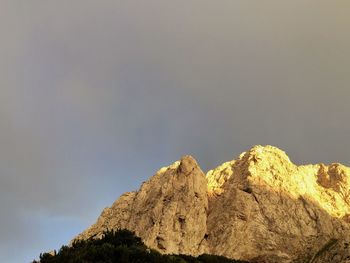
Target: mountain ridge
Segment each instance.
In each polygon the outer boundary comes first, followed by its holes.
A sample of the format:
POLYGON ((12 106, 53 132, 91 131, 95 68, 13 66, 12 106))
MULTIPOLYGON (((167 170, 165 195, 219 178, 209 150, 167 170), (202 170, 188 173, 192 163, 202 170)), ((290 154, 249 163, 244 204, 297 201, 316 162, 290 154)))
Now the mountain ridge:
POLYGON ((346 246, 350 230, 350 169, 338 163, 295 166, 284 151, 272 146, 263 146, 257 145, 240 155, 237 159, 224 163, 205 174, 192 156, 186 155, 169 166, 161 168, 158 172, 143 184, 138 191, 125 193, 109 208, 104 209, 97 222, 73 240, 99 238, 105 229, 129 229, 142 238, 146 245, 163 253, 198 255, 205 253, 225 256, 229 258, 260 262, 305 262, 305 258, 313 262, 343 262, 350 258, 350 250, 346 246), (341 248, 318 253, 330 240, 336 240, 341 248))

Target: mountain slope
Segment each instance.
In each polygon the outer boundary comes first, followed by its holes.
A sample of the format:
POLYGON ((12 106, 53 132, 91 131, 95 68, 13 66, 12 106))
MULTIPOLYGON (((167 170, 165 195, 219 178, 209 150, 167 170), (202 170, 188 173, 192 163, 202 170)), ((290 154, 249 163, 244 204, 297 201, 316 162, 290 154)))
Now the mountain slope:
POLYGON ((219 256, 209 255, 201 255, 197 257, 194 257, 186 255, 164 255, 154 250, 147 248, 143 243, 140 238, 136 236, 131 232, 127 230, 120 230, 116 231, 110 231, 103 233, 100 239, 96 239, 80 240, 74 243, 70 246, 63 246, 58 252, 54 251, 50 253, 45 253, 40 255, 40 261, 33 261, 32 263, 100 263, 108 263, 112 262, 125 263, 249 263, 245 261, 238 261, 219 256))
POLYGON ((231 258, 261 262, 291 262, 308 260, 314 262, 341 262, 350 256, 350 252, 347 247, 349 232, 350 204, 350 169, 340 164, 332 164, 328 166, 323 164, 298 166, 292 163, 284 152, 272 146, 255 146, 235 160, 227 162, 204 175, 197 163, 192 157, 186 156, 168 167, 163 168, 141 186, 140 191, 123 194, 110 208, 104 210, 96 223, 77 237, 76 240, 92 237, 100 237, 106 229, 128 228, 142 238, 146 245, 163 253, 187 254, 196 256, 204 253, 222 255, 231 258), (337 240, 336 245, 326 246, 333 240, 337 240))

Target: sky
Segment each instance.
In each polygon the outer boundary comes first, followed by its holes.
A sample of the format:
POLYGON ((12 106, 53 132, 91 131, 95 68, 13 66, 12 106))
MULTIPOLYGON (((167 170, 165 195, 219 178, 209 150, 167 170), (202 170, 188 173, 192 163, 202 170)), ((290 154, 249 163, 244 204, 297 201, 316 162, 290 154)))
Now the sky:
POLYGON ((350 167, 350 47, 350 2, 337 0, 268 0, 264 1, 230 0, 213 1, 205 0, 149 1, 67 0, 54 1, 32 0, 0 0, 0 254, 0 262, 14 263, 29 262, 38 257, 39 253, 59 248, 94 222, 104 207, 109 206, 124 192, 135 190, 161 167, 168 165, 187 153, 193 155, 205 171, 236 157, 256 144, 277 146, 286 152, 295 164, 340 162, 350 167))

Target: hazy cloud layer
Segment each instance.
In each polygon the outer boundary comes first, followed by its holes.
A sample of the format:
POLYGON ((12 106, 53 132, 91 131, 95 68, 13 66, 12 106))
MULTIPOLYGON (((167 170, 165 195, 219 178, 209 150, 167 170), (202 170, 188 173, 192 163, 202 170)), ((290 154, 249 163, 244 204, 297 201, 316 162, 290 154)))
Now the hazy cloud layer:
POLYGON ((284 149, 296 163, 338 161, 350 165, 349 85, 350 81, 350 3, 346 1, 218 1, 70 1, 5 1, 0 1, 0 128, 0 262, 27 262, 44 250, 57 248, 94 221, 103 207, 111 204, 122 192, 134 190, 160 167, 174 161, 184 154, 193 154, 205 170, 235 157, 255 144, 272 144, 284 149))

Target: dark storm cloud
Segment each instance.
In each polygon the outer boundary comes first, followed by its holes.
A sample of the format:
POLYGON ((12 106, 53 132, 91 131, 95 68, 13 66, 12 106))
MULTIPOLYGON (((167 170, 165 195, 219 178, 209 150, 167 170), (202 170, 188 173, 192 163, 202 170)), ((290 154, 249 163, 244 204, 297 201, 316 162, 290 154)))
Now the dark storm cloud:
POLYGON ((0 45, 0 144, 0 262, 27 262, 40 252, 64 243, 94 220, 102 207, 108 205, 123 192, 133 190, 160 167, 174 161, 184 154, 193 154, 205 170, 232 158, 255 144, 272 144, 284 149, 296 163, 339 161, 349 165, 350 131, 349 113, 350 55, 349 3, 342 1, 178 1, 62 1, 38 1, 2 1, 0 11, 1 40, 0 45), (21 247, 21 253, 12 254, 10 247, 21 247))

